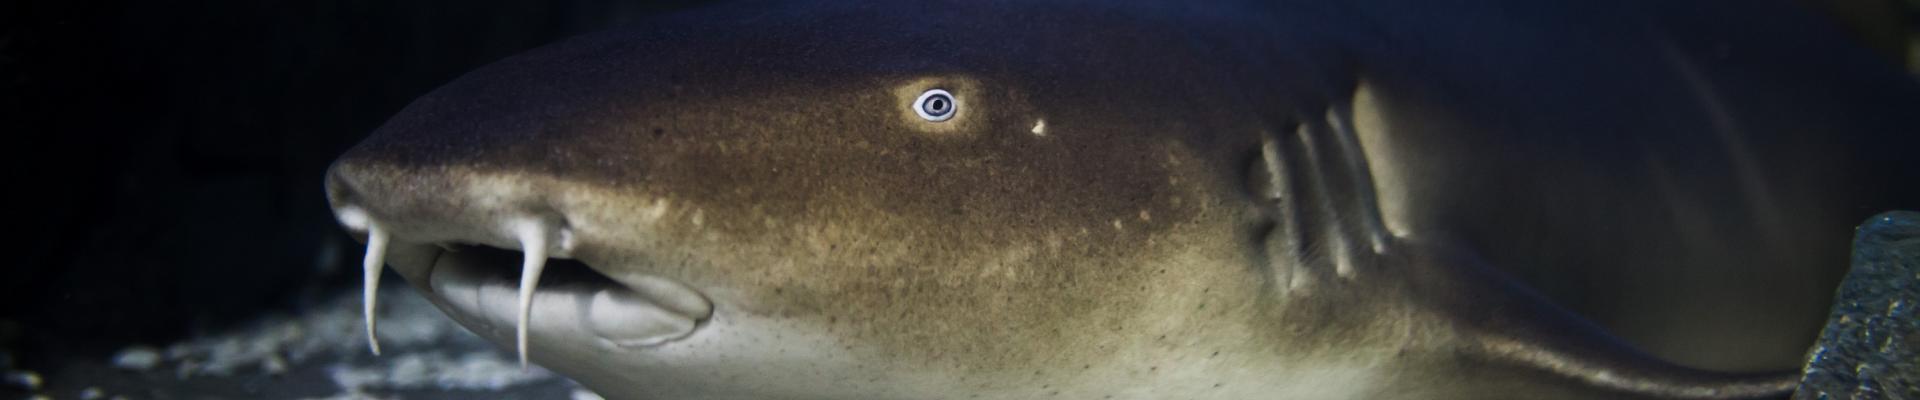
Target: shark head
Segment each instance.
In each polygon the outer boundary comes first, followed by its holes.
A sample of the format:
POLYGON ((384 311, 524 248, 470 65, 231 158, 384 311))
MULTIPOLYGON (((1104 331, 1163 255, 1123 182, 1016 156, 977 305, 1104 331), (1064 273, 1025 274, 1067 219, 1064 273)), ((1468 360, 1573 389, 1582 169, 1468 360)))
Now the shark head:
POLYGON ((478 69, 419 99, 334 163, 325 182, 340 223, 368 240, 368 286, 387 264, 465 327, 613 398, 930 398, 972 393, 993 398, 1338 397, 1394 397, 1416 387, 1452 388, 1464 398, 1479 390, 1593 386, 1596 393, 1642 392, 1688 397, 1765 392, 1779 387, 1707 375, 1619 360, 1602 334, 1477 268, 1471 256, 1389 233, 1377 209, 1366 153, 1352 129, 1371 112, 1358 77, 1325 45, 1333 34, 1296 27, 1293 35, 1271 35, 1257 16, 1197 9, 1129 10, 1067 5, 911 4, 691 11, 634 27, 567 40, 478 69), (1506 364, 1468 386, 1450 371, 1506 364))

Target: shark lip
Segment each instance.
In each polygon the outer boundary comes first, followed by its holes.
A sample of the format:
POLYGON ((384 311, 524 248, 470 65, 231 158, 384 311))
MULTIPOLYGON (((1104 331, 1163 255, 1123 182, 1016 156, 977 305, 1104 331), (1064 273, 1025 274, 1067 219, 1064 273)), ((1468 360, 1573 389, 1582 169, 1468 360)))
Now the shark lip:
MULTIPOLYGON (((657 276, 624 274, 619 281, 576 259, 547 259, 547 267, 533 295, 528 331, 536 344, 595 337, 602 344, 631 349, 658 346, 691 336, 712 317, 713 307, 703 294, 684 284, 657 276)), ((434 261, 426 277, 433 296, 440 298, 446 311, 481 335, 511 343, 518 318, 517 303, 520 287, 522 252, 488 246, 452 245, 434 261)), ((538 346, 530 351, 539 354, 538 346)))

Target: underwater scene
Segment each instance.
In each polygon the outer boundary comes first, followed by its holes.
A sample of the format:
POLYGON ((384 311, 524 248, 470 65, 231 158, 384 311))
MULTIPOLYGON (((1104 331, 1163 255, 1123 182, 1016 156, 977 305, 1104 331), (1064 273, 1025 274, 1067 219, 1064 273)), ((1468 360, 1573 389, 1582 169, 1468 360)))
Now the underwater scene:
POLYGON ((0 11, 0 131, 13 140, 8 165, 16 253, 0 280, 0 399, 1920 399, 1920 2, 1905 0, 1510 0, 540 1, 129 2, 23 0, 0 11))

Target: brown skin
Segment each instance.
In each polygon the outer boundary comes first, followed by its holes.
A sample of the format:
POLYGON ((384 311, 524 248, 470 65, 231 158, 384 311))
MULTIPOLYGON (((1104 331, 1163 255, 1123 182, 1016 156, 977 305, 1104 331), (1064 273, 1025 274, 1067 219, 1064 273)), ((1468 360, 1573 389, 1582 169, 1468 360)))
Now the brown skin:
MULTIPOLYGON (((1820 254, 1772 244, 1777 238, 1700 232, 1746 232, 1745 214, 1723 212, 1683 233, 1651 212, 1691 199, 1740 198, 1719 164, 1682 177, 1635 175, 1644 159, 1583 158, 1592 141, 1551 142, 1560 137, 1621 140, 1657 156, 1715 151, 1654 140, 1697 130, 1656 117, 1616 130, 1581 118, 1692 105, 1696 98, 1592 84, 1564 103, 1516 96, 1462 75, 1491 65, 1432 58, 1424 36, 1325 21, 1391 20, 1400 14, 1302 5, 1269 9, 912 3, 900 4, 705 10, 549 46, 476 71, 420 99, 336 163, 328 184, 336 206, 362 206, 402 242, 511 244, 499 221, 533 215, 572 230, 579 244, 570 256, 608 275, 637 273, 673 279, 701 291, 725 318, 766 322, 781 332, 830 338, 863 372, 827 371, 833 378, 878 387, 864 397, 975 393, 991 397, 1096 396, 1136 385, 1179 395, 1292 384, 1294 397, 1464 397, 1533 392, 1566 396, 1739 397, 1778 391, 1787 380, 1696 373, 1645 357, 1487 268, 1482 257, 1523 272, 1570 268, 1597 274, 1622 266, 1683 269, 1719 257, 1794 276, 1834 275, 1794 266, 1820 254), (925 122, 910 109, 916 95, 938 87, 959 98, 959 115, 945 122, 925 122), (1565 196, 1555 183, 1600 193, 1654 193, 1649 186, 1682 191, 1654 196, 1565 196), (1365 371, 1358 383, 1316 378, 1316 369, 1365 371), (1577 239, 1624 236, 1662 246, 1614 246, 1577 239), (1377 195, 1404 208, 1380 214, 1373 177, 1394 177, 1377 195), (1381 131, 1355 133, 1352 122, 1371 114, 1386 122, 1381 131), (1366 89, 1379 103, 1353 103, 1366 89), (1460 94, 1460 84, 1493 89, 1460 94)), ((558 342, 535 345, 534 359, 600 389, 627 388, 634 396, 681 394, 659 384, 720 385, 726 379, 671 375, 601 368, 591 348, 558 342)), ((1859 168, 1831 165, 1839 145, 1779 147, 1802 139, 1752 123, 1762 153, 1814 164, 1797 175, 1762 176, 1781 186, 1808 186, 1859 168)), ((1780 222, 1787 228, 1823 227, 1850 208, 1898 196, 1856 192, 1830 203, 1799 195, 1732 208, 1744 213, 1766 204, 1805 211, 1780 222)), ((1673 76, 1672 59, 1597 56, 1629 66, 1570 67, 1569 76, 1673 76)), ((1868 128, 1892 126, 1880 113, 1837 108, 1809 110, 1811 121, 1837 114, 1868 128)), ((705 394, 805 397, 806 393, 720 388, 705 394)), ((427 290, 425 269, 395 264, 411 282, 427 290)), ((817 372, 793 368, 753 372, 771 380, 817 372)), ((1778 352, 1796 352, 1790 333, 1766 337, 1778 352)), ((1781 298, 1818 298, 1819 292, 1793 285, 1781 298)), ((1509 73, 1525 78, 1539 62, 1523 58, 1509 73)), ((1873 93, 1912 100, 1911 90, 1873 93)), ((403 246, 401 258, 432 258, 403 246)))
MULTIPOLYGON (((710 72, 708 63, 673 64, 705 49, 647 48, 647 68, 587 64, 567 70, 617 70, 618 87, 591 78, 554 83, 507 76, 566 55, 535 53, 471 75, 412 106, 438 110, 440 102, 458 99, 538 99, 559 109, 510 109, 533 100, 458 102, 456 111, 408 112, 391 123, 373 138, 342 158, 341 165, 402 167, 389 175, 420 176, 412 169, 446 165, 553 177, 570 190, 588 190, 601 204, 564 210, 572 218, 603 220, 604 233, 581 228, 583 262, 602 264, 671 260, 657 273, 700 286, 738 290, 741 310, 816 323, 894 352, 966 369, 1000 369, 1044 355, 1083 364, 1100 360, 1052 355, 1046 350, 1072 348, 1084 329, 1126 331, 1145 301, 1163 297, 1213 305, 1201 315, 1248 312, 1245 302, 1258 297, 1246 280, 1256 219, 1235 163, 1245 152, 1195 147, 1176 137, 1209 137, 1212 130, 1248 132, 1236 141, 1251 143, 1258 128, 1243 118, 1227 127, 1211 121, 1230 110, 1168 119, 1150 99, 1168 95, 1224 105, 1230 101, 1177 81, 1130 91, 1065 88, 1029 75, 919 68, 825 80, 792 80, 785 69, 858 68, 873 60, 828 53, 798 59, 801 49, 772 49, 783 54, 755 55, 752 42, 718 46, 747 48, 748 60, 710 60, 714 63, 781 60, 766 70, 710 72), (920 120, 907 106, 929 88, 945 88, 960 96, 962 109, 955 119, 937 123, 920 120), (647 204, 663 198, 675 205, 666 221, 643 234, 621 229, 622 204, 647 204), (1165 264, 1138 261, 1204 253, 1222 262, 1170 272, 1165 264), (499 121, 421 121, 455 113, 493 116, 499 121), (531 82, 535 87, 483 86, 463 82, 531 82), (658 238, 650 243, 596 243, 634 237, 658 238), (1045 119, 1049 135, 1031 134, 1035 121, 1045 119)), ((951 59, 999 45, 986 41, 952 50, 951 59)), ((597 48, 590 38, 562 48, 597 48)))

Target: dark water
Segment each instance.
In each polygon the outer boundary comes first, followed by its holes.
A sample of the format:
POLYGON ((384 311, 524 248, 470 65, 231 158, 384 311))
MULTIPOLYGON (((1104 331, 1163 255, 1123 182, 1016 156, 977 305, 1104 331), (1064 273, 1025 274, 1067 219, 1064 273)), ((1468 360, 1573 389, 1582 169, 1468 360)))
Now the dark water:
MULTIPOLYGON (((57 398, 76 398, 89 385, 134 398, 291 398, 332 395, 341 391, 324 375, 334 355, 318 356, 277 376, 248 372, 222 378, 174 379, 178 363, 166 362, 143 374, 108 367, 114 354, 137 344, 156 347, 245 332, 268 315, 295 315, 328 308, 339 292, 354 286, 358 245, 341 232, 325 205, 320 176, 330 161, 416 97, 480 65, 557 39, 688 6, 691 1, 340 1, 151 3, 126 1, 27 1, 0 6, 0 129, 9 139, 7 194, 14 210, 12 255, 0 278, 0 351, 11 381, 33 371, 57 398)), ((0 399, 25 396, 24 381, 0 385, 0 399)), ((565 396, 568 387, 550 385, 544 393, 565 396)))

